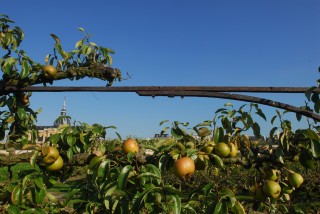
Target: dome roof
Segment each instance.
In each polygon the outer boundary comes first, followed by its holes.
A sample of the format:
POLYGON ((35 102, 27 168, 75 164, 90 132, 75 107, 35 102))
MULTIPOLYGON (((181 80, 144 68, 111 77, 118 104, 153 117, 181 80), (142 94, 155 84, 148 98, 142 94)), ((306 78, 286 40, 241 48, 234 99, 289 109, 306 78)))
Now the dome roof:
POLYGON ((61 125, 66 124, 70 125, 71 124, 70 117, 66 115, 66 99, 65 97, 63 106, 61 110, 61 114, 54 122, 54 127, 59 127, 61 125))

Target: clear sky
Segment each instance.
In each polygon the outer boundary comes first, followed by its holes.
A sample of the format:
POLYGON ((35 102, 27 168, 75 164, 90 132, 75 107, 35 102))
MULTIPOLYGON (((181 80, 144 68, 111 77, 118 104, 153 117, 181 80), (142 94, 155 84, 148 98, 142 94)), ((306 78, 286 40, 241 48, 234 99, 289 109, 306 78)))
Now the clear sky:
MULTIPOLYGON (((113 67, 119 68, 124 75, 128 72, 132 78, 121 82, 116 82, 113 86, 314 86, 319 76, 317 69, 320 64, 320 1, 312 0, 225 0, 203 0, 199 1, 181 0, 165 0, 159 1, 141 0, 133 1, 129 0, 115 1, 102 0, 80 1, 65 0, 45 1, 36 0, 30 1, 1 0, 0 13, 9 15, 25 32, 25 39, 21 46, 31 57, 39 62, 44 63, 44 57, 52 51, 54 41, 50 36, 51 32, 60 37, 63 47, 68 51, 72 50, 76 41, 82 38, 82 33, 76 29, 82 27, 93 35, 92 42, 112 48, 116 53, 113 57, 113 67)), ((41 106, 43 110, 38 119, 38 125, 51 125, 60 113, 64 97, 67 97, 67 114, 71 116, 73 121, 79 121, 89 123, 99 123, 107 126, 114 125, 122 136, 151 137, 162 130, 158 123, 163 120, 189 122, 193 125, 212 118, 215 110, 223 106, 228 100, 205 98, 191 98, 141 97, 133 93, 104 93, 92 92, 76 93, 34 93, 31 99, 31 107, 37 109, 41 106)), ((299 106, 304 105, 304 94, 254 94, 254 96, 260 96, 299 106)), ((85 79, 78 82, 58 82, 53 85, 88 86, 105 86, 103 81, 85 79)), ((275 109, 261 106, 269 121, 275 113, 275 109)), ((269 123, 261 124, 263 134, 268 135, 270 127, 269 123)), ((238 107, 244 102, 231 101, 238 107)), ((114 136, 114 130, 107 132, 109 137, 114 136)), ((299 128, 300 124, 296 124, 294 128, 299 128)))

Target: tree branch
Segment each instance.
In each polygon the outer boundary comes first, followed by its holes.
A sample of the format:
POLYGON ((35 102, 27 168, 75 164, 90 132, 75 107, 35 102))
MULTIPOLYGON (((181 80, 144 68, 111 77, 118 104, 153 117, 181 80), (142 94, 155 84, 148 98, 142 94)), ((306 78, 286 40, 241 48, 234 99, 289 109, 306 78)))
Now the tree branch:
POLYGON ((121 73, 119 69, 110 67, 106 67, 104 64, 95 63, 85 67, 70 67, 66 70, 58 70, 58 72, 53 79, 46 79, 42 74, 41 70, 33 72, 39 73, 31 78, 26 78, 22 80, 15 79, 11 78, 7 78, 4 76, 0 83, 0 88, 3 92, 7 87, 16 87, 21 88, 34 85, 40 84, 44 84, 48 83, 52 85, 53 81, 65 79, 69 79, 73 80, 74 79, 78 80, 87 77, 100 79, 104 81, 107 80, 109 85, 111 85, 115 79, 121 80, 121 73))
POLYGON ((317 121, 320 121, 320 115, 304 109, 287 104, 275 101, 268 99, 251 96, 245 95, 228 93, 218 92, 195 91, 138 91, 137 93, 141 96, 153 96, 151 97, 160 96, 164 96, 173 97, 177 96, 184 97, 206 97, 217 98, 237 100, 249 102, 257 103, 282 109, 297 113, 302 115, 313 119, 317 121))

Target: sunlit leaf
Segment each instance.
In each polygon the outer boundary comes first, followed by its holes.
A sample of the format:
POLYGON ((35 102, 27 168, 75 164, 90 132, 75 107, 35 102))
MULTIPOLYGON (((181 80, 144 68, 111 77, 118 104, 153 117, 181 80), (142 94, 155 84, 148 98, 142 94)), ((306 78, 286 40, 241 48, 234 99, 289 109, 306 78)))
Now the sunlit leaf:
POLYGON ((104 197, 105 201, 104 199, 104 204, 108 211, 110 208, 111 197, 114 192, 117 188, 117 184, 115 183, 110 183, 112 184, 108 184, 107 188, 106 186, 104 190, 105 192, 104 197))
POLYGON ((222 214, 223 212, 223 205, 222 201, 218 201, 218 202, 215 207, 214 212, 213 214, 220 214, 221 213, 222 214))
POLYGON ((42 185, 42 188, 35 188, 35 196, 36 202, 37 204, 41 204, 43 201, 46 195, 46 191, 42 185))
POLYGON ((84 41, 82 40, 78 40, 80 41, 76 42, 75 48, 77 48, 81 47, 84 43, 84 41))
POLYGON ((71 135, 67 135, 67 143, 71 148, 75 143, 77 139, 76 138, 76 137, 70 134, 71 135))
POLYGON ((181 212, 181 198, 177 195, 171 195, 171 199, 172 198, 174 202, 173 209, 173 213, 176 214, 180 214, 181 212))
POLYGON ((218 156, 214 154, 210 154, 210 156, 212 156, 214 160, 216 165, 221 168, 225 167, 224 166, 223 160, 218 156))
POLYGON ((70 147, 67 151, 67 156, 70 161, 73 160, 73 155, 74 153, 72 147, 70 147))
POLYGON ((118 177, 118 189, 122 190, 126 185, 128 177, 129 174, 132 168, 132 166, 130 165, 126 165, 128 166, 123 167, 118 177))
POLYGON ((20 205, 22 202, 22 186, 23 185, 19 184, 15 186, 11 194, 11 201, 13 205, 20 205))
POLYGON ((244 208, 240 202, 238 201, 236 201, 233 207, 233 209, 232 209, 235 214, 246 214, 246 212, 244 208))
POLYGON ((20 75, 21 80, 22 79, 26 78, 29 74, 30 72, 30 68, 27 61, 23 60, 25 61, 22 61, 22 67, 20 75))
POLYGON ((219 127, 215 129, 214 134, 214 141, 216 144, 223 141, 224 131, 225 130, 221 127, 219 127))
POLYGON ((34 151, 34 152, 30 159, 30 163, 33 168, 35 168, 35 166, 39 152, 40 151, 35 150, 37 151, 34 151))
POLYGON ((311 140, 310 144, 311 144, 310 146, 311 152, 314 158, 319 158, 320 156, 320 141, 318 140, 311 140))
POLYGON ((7 209, 7 212, 10 214, 20 214, 21 213, 19 208, 16 206, 10 204, 7 209))
POLYGON ((26 110, 25 112, 24 108, 19 108, 18 111, 18 116, 20 120, 24 120, 26 116, 26 110))
POLYGON ((56 44, 60 44, 60 39, 54 34, 50 34, 51 37, 55 40, 56 44))

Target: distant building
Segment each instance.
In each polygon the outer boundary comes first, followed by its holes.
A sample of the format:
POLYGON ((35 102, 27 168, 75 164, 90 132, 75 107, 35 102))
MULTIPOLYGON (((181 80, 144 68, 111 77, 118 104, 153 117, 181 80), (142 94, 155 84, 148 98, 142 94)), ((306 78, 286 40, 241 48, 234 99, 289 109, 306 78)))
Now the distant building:
POLYGON ((154 138, 166 138, 170 135, 166 134, 156 134, 155 133, 154 138))
MULTIPOLYGON (((49 126, 37 126, 38 132, 38 139, 36 143, 44 143, 47 138, 56 133, 59 126, 62 125, 66 124, 70 125, 71 124, 70 117, 67 116, 66 105, 66 98, 64 98, 64 101, 60 116, 54 121, 53 125, 49 126)), ((31 139, 31 136, 29 136, 29 139, 31 139)))
POLYGON ((71 125, 70 119, 71 118, 67 116, 66 111, 66 98, 64 98, 64 102, 63 106, 61 110, 61 114, 59 118, 58 119, 54 121, 54 125, 53 126, 57 128, 58 127, 61 125, 66 124, 71 125))

